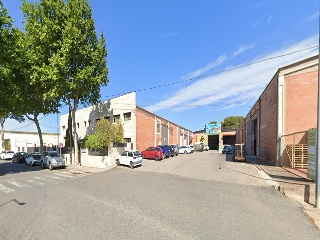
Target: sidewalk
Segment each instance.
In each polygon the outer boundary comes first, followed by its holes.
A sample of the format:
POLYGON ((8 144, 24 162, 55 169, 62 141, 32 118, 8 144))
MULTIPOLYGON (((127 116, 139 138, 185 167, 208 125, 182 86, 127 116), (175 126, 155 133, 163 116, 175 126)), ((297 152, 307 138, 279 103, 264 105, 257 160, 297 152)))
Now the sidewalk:
POLYGON ((266 180, 277 189, 288 197, 295 200, 301 202, 302 206, 303 204, 305 214, 314 222, 316 226, 320 229, 320 209, 315 208, 315 184, 312 180, 307 178, 306 174, 300 171, 294 169, 282 167, 275 166, 270 164, 266 162, 252 157, 248 157, 247 162, 255 165, 259 170, 264 172, 270 180, 266 180))
POLYGON ((69 164, 66 165, 66 170, 75 174, 88 173, 96 173, 105 172, 115 167, 117 165, 107 167, 105 168, 88 167, 84 166, 76 166, 69 164))

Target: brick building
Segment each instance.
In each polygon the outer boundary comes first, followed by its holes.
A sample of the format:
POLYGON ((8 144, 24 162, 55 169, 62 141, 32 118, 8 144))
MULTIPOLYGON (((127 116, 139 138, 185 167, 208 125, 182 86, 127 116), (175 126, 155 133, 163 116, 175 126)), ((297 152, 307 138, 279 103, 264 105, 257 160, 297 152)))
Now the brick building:
POLYGON ((245 143, 246 155, 253 155, 272 162, 279 165, 289 165, 290 158, 288 148, 289 144, 307 144, 307 130, 317 126, 317 100, 318 78, 318 56, 314 56, 281 68, 275 74, 267 86, 246 116, 244 121, 237 130, 236 139, 236 143, 245 143))
MULTIPOLYGON (((144 150, 148 147, 153 146, 169 144, 187 145, 191 144, 192 138, 192 133, 191 131, 152 113, 140 107, 136 106, 136 92, 133 92, 108 100, 96 105, 81 109, 76 112, 76 123, 77 131, 80 140, 88 134, 93 134, 96 124, 101 118, 105 118, 112 122, 119 120, 123 123, 125 148, 121 150, 130 150, 135 149, 140 151, 144 150)), ((68 125, 68 114, 60 116, 60 138, 64 139, 68 125)))

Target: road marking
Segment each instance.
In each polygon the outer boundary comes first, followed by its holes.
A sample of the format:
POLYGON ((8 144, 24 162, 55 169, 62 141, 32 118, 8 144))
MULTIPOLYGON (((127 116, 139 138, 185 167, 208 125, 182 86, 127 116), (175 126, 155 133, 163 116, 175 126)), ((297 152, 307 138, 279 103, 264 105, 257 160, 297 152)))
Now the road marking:
POLYGON ((71 175, 70 175, 67 173, 55 173, 55 175, 60 176, 66 178, 75 178, 75 176, 71 175))
POLYGON ((44 183, 34 180, 30 179, 22 179, 30 183, 32 183, 36 185, 44 185, 44 183))
POLYGON ((24 188, 24 187, 28 188, 31 186, 15 181, 17 180, 8 180, 7 182, 11 184, 20 188, 24 188))
POLYGON ((7 193, 14 192, 15 190, 5 186, 1 184, 0 185, 0 191, 7 193))
POLYGON ((50 175, 45 175, 46 178, 54 179, 59 180, 66 179, 61 177, 50 175))
POLYGON ((33 178, 37 179, 41 181, 54 182, 55 182, 55 180, 46 178, 44 177, 35 177, 33 178))

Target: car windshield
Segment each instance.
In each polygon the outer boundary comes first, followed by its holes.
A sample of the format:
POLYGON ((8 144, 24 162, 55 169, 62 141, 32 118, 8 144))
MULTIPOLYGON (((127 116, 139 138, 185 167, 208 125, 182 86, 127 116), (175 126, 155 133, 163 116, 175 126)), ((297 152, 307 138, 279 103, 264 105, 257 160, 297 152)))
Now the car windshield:
POLYGON ((60 156, 58 152, 50 152, 47 154, 51 157, 59 157, 60 156))
POLYGON ((140 156, 142 154, 138 151, 135 151, 134 154, 136 156, 140 156))

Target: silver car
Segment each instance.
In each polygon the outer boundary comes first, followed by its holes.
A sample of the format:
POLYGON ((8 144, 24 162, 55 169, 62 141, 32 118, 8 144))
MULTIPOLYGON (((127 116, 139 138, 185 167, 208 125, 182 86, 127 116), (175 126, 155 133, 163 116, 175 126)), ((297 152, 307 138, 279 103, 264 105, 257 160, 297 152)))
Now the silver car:
POLYGON ((55 168, 65 168, 65 161, 60 155, 57 151, 44 151, 42 155, 41 162, 41 167, 44 168, 48 168, 51 170, 53 170, 55 168))

